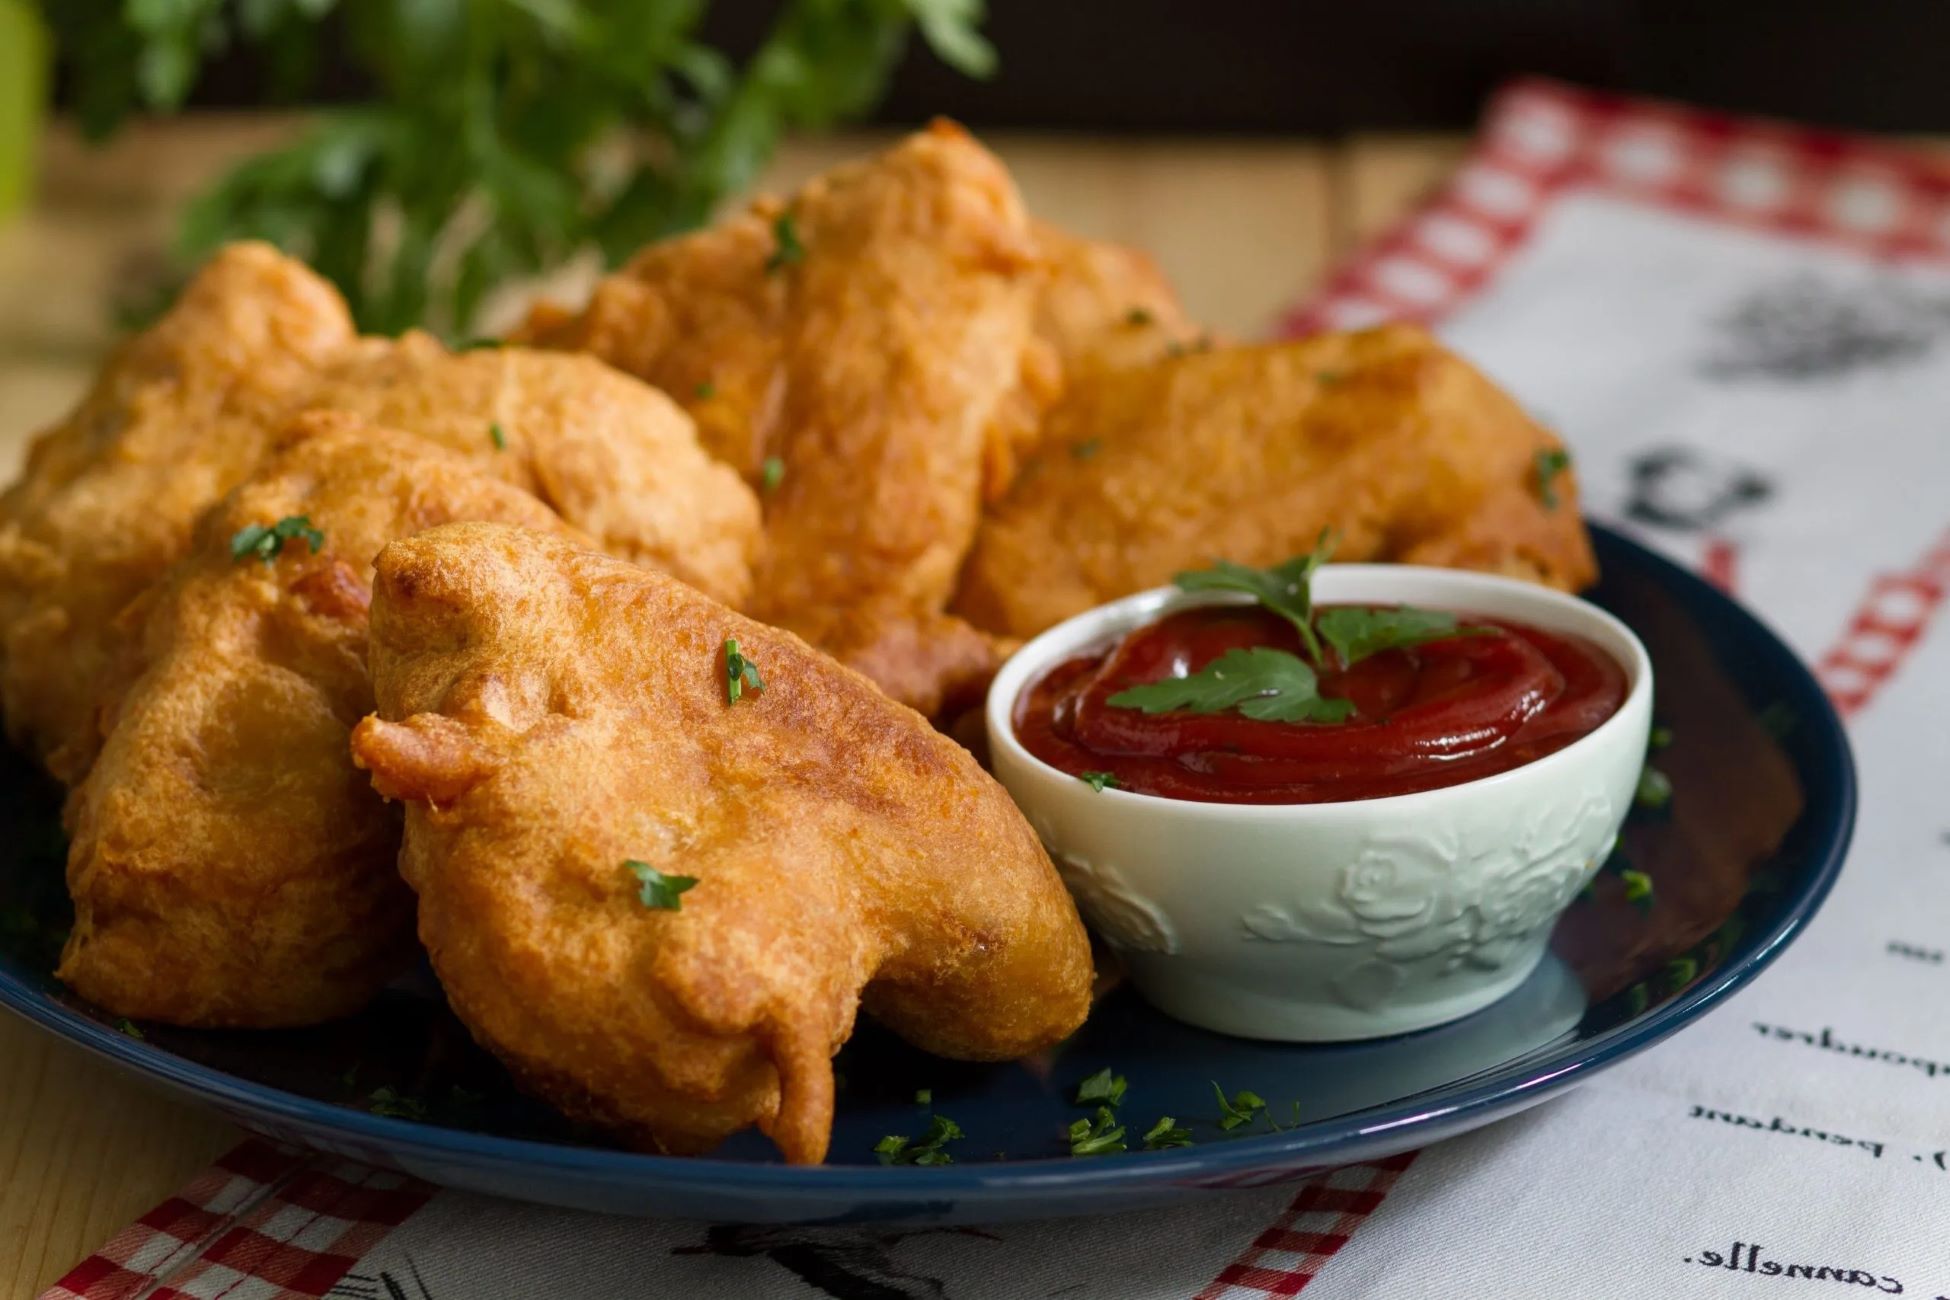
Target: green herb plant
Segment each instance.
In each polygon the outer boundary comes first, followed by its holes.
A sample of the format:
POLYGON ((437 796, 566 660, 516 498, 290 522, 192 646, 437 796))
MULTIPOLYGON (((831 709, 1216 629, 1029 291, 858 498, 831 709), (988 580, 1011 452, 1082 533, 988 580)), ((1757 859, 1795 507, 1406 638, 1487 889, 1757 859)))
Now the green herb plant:
POLYGON ((996 56, 979 32, 983 0, 786 0, 742 67, 701 39, 710 0, 42 0, 82 130, 101 140, 135 112, 174 112, 186 102, 206 59, 238 46, 256 50, 275 98, 294 100, 314 85, 318 50, 336 47, 371 80, 372 101, 320 112, 291 144, 246 159, 190 204, 179 227, 179 253, 188 262, 235 238, 264 238, 307 260, 344 292, 362 328, 388 333, 419 324, 462 338, 491 286, 593 247, 612 265, 645 242, 700 225, 723 197, 749 187, 785 132, 823 129, 864 114, 878 99, 915 26, 937 57, 968 76, 988 76, 996 56))

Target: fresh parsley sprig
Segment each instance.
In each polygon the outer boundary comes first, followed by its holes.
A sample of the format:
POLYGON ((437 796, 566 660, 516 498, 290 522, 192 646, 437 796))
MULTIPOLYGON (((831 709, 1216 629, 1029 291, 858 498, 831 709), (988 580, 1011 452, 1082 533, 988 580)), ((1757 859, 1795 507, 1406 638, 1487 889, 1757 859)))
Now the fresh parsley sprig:
POLYGON ((1343 721, 1355 710, 1352 701, 1321 696, 1316 671, 1297 656, 1269 647, 1232 648, 1197 672, 1128 688, 1108 697, 1110 706, 1159 713, 1181 710, 1205 715, 1233 710, 1258 721, 1335 723, 1343 721))
POLYGON ((1184 591, 1237 591, 1252 595, 1263 606, 1289 621, 1295 628, 1309 657, 1317 664, 1323 660, 1323 649, 1314 629, 1311 590, 1312 577, 1331 555, 1336 541, 1330 531, 1323 530, 1314 550, 1267 569, 1255 569, 1227 560, 1218 560, 1210 569, 1181 572, 1174 576, 1174 584, 1184 591))
POLYGON ((1108 698, 1111 706, 1158 713, 1180 710, 1208 714, 1234 710, 1257 721, 1340 723, 1354 714, 1352 701, 1321 695, 1317 670, 1335 664, 1344 669, 1385 650, 1407 648, 1466 635, 1496 635, 1496 627, 1462 625, 1453 613, 1409 607, 1371 608, 1351 606, 1315 611, 1311 589, 1312 578, 1331 555, 1336 541, 1330 531, 1323 531, 1314 550, 1263 570, 1220 559, 1209 569, 1181 572, 1173 580, 1182 591, 1242 591, 1291 624, 1298 634, 1305 658, 1271 647, 1233 648, 1195 673, 1127 688, 1108 698))
POLYGON ((1315 622, 1321 638, 1331 645, 1343 668, 1388 649, 1407 648, 1462 636, 1497 635, 1497 629, 1486 626, 1465 626, 1451 613, 1410 607, 1376 608, 1345 606, 1322 611, 1315 622))

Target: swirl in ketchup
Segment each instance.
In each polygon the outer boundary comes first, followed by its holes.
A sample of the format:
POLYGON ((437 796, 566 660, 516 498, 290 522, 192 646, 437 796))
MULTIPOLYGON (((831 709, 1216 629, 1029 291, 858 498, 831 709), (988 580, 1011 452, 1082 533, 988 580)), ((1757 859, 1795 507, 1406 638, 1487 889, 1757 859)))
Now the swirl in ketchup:
POLYGON ((1228 651, 1259 646, 1301 653, 1298 633, 1285 619, 1259 606, 1221 605, 1184 609, 1133 631, 1107 651, 1075 657, 1055 666, 1020 695, 1013 720, 1017 736, 1031 754, 1072 775, 1108 773, 1119 789, 1194 802, 1305 803, 1371 799, 1460 784, 1530 763, 1590 733, 1619 709, 1626 695, 1626 673, 1611 657, 1587 640, 1506 621, 1469 617, 1463 621, 1483 632, 1381 651, 1342 669, 1332 662, 1319 670, 1320 694, 1353 702, 1353 714, 1337 723, 1259 721, 1234 712, 1147 712, 1107 702, 1126 688, 1195 673, 1228 651))

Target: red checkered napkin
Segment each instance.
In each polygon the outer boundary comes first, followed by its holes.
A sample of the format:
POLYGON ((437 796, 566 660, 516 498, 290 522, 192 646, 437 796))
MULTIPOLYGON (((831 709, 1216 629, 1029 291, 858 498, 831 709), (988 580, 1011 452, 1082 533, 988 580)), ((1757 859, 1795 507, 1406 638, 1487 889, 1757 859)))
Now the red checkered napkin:
POLYGON ((253 1139, 232 1150, 173 1196, 128 1227, 44 1293, 44 1300, 290 1300, 327 1295, 371 1249, 433 1196, 435 1188, 403 1175, 253 1139))

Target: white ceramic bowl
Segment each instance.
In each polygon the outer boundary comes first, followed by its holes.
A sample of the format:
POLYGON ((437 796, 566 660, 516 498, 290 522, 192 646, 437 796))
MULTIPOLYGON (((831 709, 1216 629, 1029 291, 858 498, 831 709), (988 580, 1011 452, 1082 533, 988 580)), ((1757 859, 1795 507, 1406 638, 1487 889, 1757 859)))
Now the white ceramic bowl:
POLYGON ((1372 800, 1290 805, 1203 804, 1092 786, 1033 757, 1015 737, 1010 718, 1018 695, 1058 661, 1102 647, 1169 610, 1231 601, 1164 587, 1080 614, 1035 638, 1006 663, 991 686, 985 709, 994 770, 1048 846, 1089 923, 1121 954, 1139 991, 1163 1011, 1190 1023, 1245 1037, 1303 1042, 1368 1038, 1434 1026, 1484 1007, 1524 981, 1544 952, 1552 924, 1608 856, 1632 800, 1647 752, 1653 675, 1643 644, 1621 622, 1587 602, 1524 582, 1458 571, 1396 565, 1328 565, 1313 580, 1318 604, 1407 604, 1504 619, 1585 637, 1623 665, 1630 685, 1622 708, 1593 732, 1539 761, 1457 786, 1372 800))

